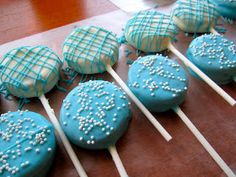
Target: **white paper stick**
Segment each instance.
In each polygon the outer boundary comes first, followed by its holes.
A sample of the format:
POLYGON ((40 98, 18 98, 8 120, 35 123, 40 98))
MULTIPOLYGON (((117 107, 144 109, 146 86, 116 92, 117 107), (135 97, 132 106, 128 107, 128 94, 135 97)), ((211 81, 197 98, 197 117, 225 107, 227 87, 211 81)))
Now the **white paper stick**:
POLYGON ((175 107, 177 108, 173 108, 173 109, 176 113, 190 130, 202 145, 205 149, 211 156, 220 167, 225 173, 227 176, 231 177, 235 177, 236 175, 234 173, 224 161, 214 149, 208 142, 200 132, 193 124, 179 107, 175 107))
POLYGON ((120 158, 116 148, 115 145, 111 145, 113 146, 109 146, 108 149, 116 166, 117 169, 121 177, 128 177, 128 175, 126 171, 120 158))
POLYGON ((66 150, 74 165, 80 177, 87 177, 87 175, 81 164, 76 155, 71 145, 63 131, 58 121, 58 120, 55 115, 54 111, 50 106, 47 99, 46 100, 45 95, 43 95, 39 97, 39 98, 51 121, 56 131, 56 133, 60 136, 56 138, 60 138, 66 150))
POLYGON ((137 106, 144 114, 153 125, 161 134, 166 140, 167 141, 171 140, 173 138, 170 135, 156 119, 150 112, 139 100, 132 92, 128 87, 123 81, 112 68, 110 65, 107 65, 107 71, 117 82, 126 93, 132 100, 137 106))
POLYGON ((220 95, 232 106, 234 106, 236 103, 236 101, 228 94, 213 81, 204 73, 198 68, 182 54, 170 43, 168 47, 168 49, 176 55, 186 66, 190 68, 200 77, 213 89, 220 95))
POLYGON ((210 32, 216 35, 220 35, 212 26, 210 29, 210 32))

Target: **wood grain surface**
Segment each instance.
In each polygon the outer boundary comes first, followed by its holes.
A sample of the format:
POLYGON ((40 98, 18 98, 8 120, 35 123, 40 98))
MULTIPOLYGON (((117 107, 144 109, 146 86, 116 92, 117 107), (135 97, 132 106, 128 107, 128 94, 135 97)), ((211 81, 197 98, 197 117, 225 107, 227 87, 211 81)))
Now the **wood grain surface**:
MULTIPOLYGON (((157 119, 169 132, 173 136, 173 140, 166 142, 134 104, 131 104, 132 118, 128 131, 117 143, 117 149, 128 173, 132 177, 221 177, 225 176, 222 171, 187 128, 174 112, 170 111, 163 113, 154 114, 157 119)), ((189 89, 185 101, 181 107, 198 129, 202 132, 205 137, 231 168, 236 171, 236 108, 229 105, 203 82, 194 78, 189 75, 189 89)), ((111 13, 91 18, 62 27, 5 44, 0 47, 0 56, 12 48, 23 45, 34 45, 41 44, 49 46, 61 56, 61 46, 66 36, 72 31, 75 26, 88 25, 96 25, 104 27, 120 35, 122 27, 130 16, 119 10, 118 10, 111 13)), ((94 177, 118 177, 119 175, 111 158, 107 150, 93 151, 83 149, 73 146, 85 169, 89 176, 94 177)), ((69 158, 63 148, 59 141, 56 156, 53 164, 49 172, 48 177, 75 177, 77 174, 69 158)), ((81 81, 79 75, 73 85, 69 85, 61 83, 68 91, 66 94, 56 89, 54 89, 46 95, 59 118, 61 104, 66 95, 71 90, 81 81)), ((125 49, 129 48, 134 51, 130 46, 122 45, 120 49, 120 55, 118 63, 113 67, 125 82, 127 79, 128 65, 126 64, 125 49)), ((13 101, 7 101, 2 96, 0 100, 0 113, 17 110, 18 101, 15 97, 13 101)), ((193 38, 180 33, 178 37, 178 42, 174 44, 181 52, 185 52, 189 44, 193 38)), ((23 108, 37 112, 47 117, 45 112, 38 99, 35 98, 23 108)), ((226 36, 236 42, 236 37, 235 25, 223 24, 227 29, 226 36)), ((236 99, 236 84, 233 83, 222 87, 236 99)), ((96 78, 113 81, 111 77, 106 73, 94 75, 96 78)), ((170 57, 179 61, 177 58, 168 52, 164 52, 170 57)), ((136 59, 135 51, 130 58, 136 59)))
POLYGON ((107 0, 0 0, 0 44, 21 38, 27 36, 48 30, 54 28, 58 27, 84 19, 97 15, 109 12, 117 9, 117 7, 107 0))

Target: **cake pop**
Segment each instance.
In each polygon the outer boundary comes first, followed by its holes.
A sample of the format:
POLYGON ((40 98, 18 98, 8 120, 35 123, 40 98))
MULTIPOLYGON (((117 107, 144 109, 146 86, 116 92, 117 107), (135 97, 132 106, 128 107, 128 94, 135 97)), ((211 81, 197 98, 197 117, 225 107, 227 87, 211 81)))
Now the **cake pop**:
POLYGON ((214 28, 215 25, 219 16, 219 15, 214 4, 213 4, 208 0, 187 0, 189 1, 183 0, 178 0, 175 4, 172 14, 174 23, 182 30, 185 32, 193 33, 197 33, 210 32, 212 28, 214 28))
POLYGON ((181 104, 184 100, 187 91, 188 83, 188 79, 186 74, 183 68, 177 63, 163 56, 150 55, 150 56, 141 57, 134 62, 131 66, 128 73, 128 84, 131 89, 136 96, 142 101, 147 108, 153 112, 163 112, 181 104))
POLYGON ((0 63, 1 69, 0 78, 4 87, 13 95, 18 97, 23 98, 37 97, 51 90, 57 83, 59 79, 59 70, 62 65, 62 62, 56 54, 52 50, 45 46, 33 46, 35 47, 27 46, 16 48, 6 53, 0 63))
POLYGON ((119 46, 116 36, 112 33, 102 28, 94 26, 86 26, 84 27, 76 28, 66 39, 63 45, 63 54, 64 58, 70 67, 80 73, 85 74, 101 73, 106 71, 106 64, 113 66, 116 62, 118 58, 119 46))
POLYGON ((147 52, 154 52, 166 50, 167 46, 168 48, 169 43, 175 40, 175 36, 178 32, 178 29, 173 23, 170 19, 169 15, 166 15, 156 11, 141 11, 137 13, 127 22, 127 23, 124 30, 124 34, 125 38, 129 44, 142 51, 147 52))
MULTIPOLYGON (((119 88, 110 82, 98 80, 94 80, 83 83, 81 83, 70 92, 66 97, 63 102, 60 115, 60 122, 63 129, 66 134, 71 141, 75 144, 83 148, 90 149, 108 149, 110 152, 116 164, 117 164, 117 159, 113 155, 113 151, 115 151, 117 155, 115 144, 117 141, 124 133, 127 129, 131 115, 128 99, 125 93, 119 88)), ((118 164, 117 168, 121 176, 128 176, 122 164, 121 163, 122 169, 118 164)))
MULTIPOLYGON (((207 34, 196 38, 192 41, 186 53, 186 55, 192 63, 193 63, 213 80, 217 83, 220 84, 227 84, 233 81, 236 75, 236 45, 231 41, 224 37, 220 35, 211 34, 207 34)), ((193 72, 189 72, 195 76, 196 76, 193 72)))
POLYGON ((13 176, 18 177, 35 176, 44 177, 48 171, 54 157, 56 145, 55 139, 54 130, 51 124, 42 116, 36 113, 28 111, 18 111, 14 112, 10 112, 0 115, 0 123, 1 127, 0 134, 0 176, 13 176))

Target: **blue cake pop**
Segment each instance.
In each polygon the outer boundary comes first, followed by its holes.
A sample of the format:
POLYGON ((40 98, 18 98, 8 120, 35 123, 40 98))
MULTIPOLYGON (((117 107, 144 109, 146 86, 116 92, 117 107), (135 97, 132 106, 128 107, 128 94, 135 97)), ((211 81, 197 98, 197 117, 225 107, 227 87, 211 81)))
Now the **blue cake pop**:
POLYGON ((129 103, 125 93, 121 89, 109 82, 105 81, 98 81, 90 81, 83 83, 81 83, 68 94, 64 100, 63 103, 60 114, 60 122, 63 129, 66 134, 71 141, 75 144, 81 147, 89 149, 103 149, 115 144, 117 140, 121 137, 126 130, 127 130, 131 114, 129 107, 129 103))
POLYGON ((128 76, 128 84, 130 88, 133 92, 143 103, 148 109, 154 112, 161 112, 166 111, 172 108, 181 104, 184 100, 187 90, 188 85, 188 81, 187 76, 183 68, 176 62, 160 55, 148 55, 150 56, 140 57, 134 62, 129 69, 128 76))
POLYGON ((55 141, 54 130, 51 124, 42 116, 36 113, 27 111, 18 111, 16 112, 10 112, 0 115, 0 120, 0 176, 5 177, 11 176, 18 177, 29 177, 34 176, 41 177, 45 176, 53 160, 55 152, 56 143, 55 141))
MULTIPOLYGON (((190 60, 200 69, 205 73, 213 80, 217 83, 220 84, 226 84, 232 82, 234 78, 236 75, 236 45, 231 41, 220 35, 208 34, 207 35, 203 35, 199 37, 198 37, 192 41, 188 49, 186 54, 189 59, 190 60)), ((189 72, 195 76, 196 76, 193 72, 189 72)))

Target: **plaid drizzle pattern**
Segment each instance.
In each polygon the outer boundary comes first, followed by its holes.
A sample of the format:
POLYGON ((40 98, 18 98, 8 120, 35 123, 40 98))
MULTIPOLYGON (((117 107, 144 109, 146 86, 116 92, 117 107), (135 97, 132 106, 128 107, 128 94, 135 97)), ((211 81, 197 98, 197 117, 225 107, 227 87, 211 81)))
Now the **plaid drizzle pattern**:
MULTIPOLYGON (((127 23, 124 33, 128 42, 136 45, 136 48, 140 48, 143 42, 146 44, 145 48, 150 48, 152 44, 153 38, 157 37, 168 37, 172 40, 175 40, 175 36, 178 32, 177 28, 172 21, 171 17, 162 13, 155 11, 140 11, 131 18, 127 23), (144 41, 144 39, 147 35, 150 41, 144 41)), ((162 42, 163 41, 159 40, 157 46, 160 46, 162 42)))
POLYGON ((77 72, 85 74, 91 74, 98 73, 106 71, 106 64, 113 65, 117 61, 118 55, 118 51, 119 45, 116 36, 111 32, 99 27, 91 26, 85 27, 76 28, 66 39, 63 46, 63 55, 69 66, 75 69, 77 72))
POLYGON ((207 28, 210 29, 211 25, 210 27, 211 24, 216 24, 217 19, 219 16, 219 15, 216 9, 215 5, 214 5, 208 0, 178 0, 176 3, 176 7, 173 11, 173 16, 175 16, 179 18, 185 25, 186 27, 190 27, 193 28, 193 23, 195 27, 196 25, 195 32, 198 32, 201 26, 205 24, 208 24, 207 28))
POLYGON ((45 46, 37 46, 33 47, 27 46, 22 46, 24 47, 17 48, 10 51, 4 55, 3 59, 0 64, 0 79, 2 82, 3 86, 8 87, 14 87, 22 90, 26 92, 29 90, 29 86, 24 81, 26 79, 33 83, 33 86, 36 93, 36 96, 40 96, 38 91, 36 87, 36 83, 39 82, 43 85, 43 92, 45 91, 44 87, 45 88, 49 81, 49 76, 53 73, 59 76, 59 69, 55 65, 61 66, 62 62, 56 54, 52 50, 45 46), (47 70, 47 75, 42 78, 42 70, 47 70))

